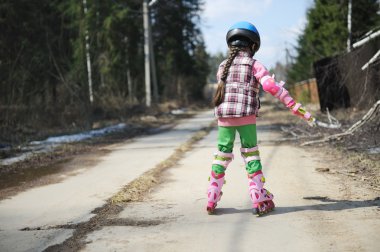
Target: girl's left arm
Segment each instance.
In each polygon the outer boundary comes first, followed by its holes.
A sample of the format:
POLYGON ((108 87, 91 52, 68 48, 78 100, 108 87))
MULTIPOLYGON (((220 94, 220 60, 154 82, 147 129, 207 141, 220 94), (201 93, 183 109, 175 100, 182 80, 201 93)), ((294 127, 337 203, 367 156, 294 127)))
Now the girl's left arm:
POLYGON ((288 90, 283 87, 285 83, 282 81, 278 83, 279 82, 276 82, 273 76, 266 75, 261 78, 260 81, 264 91, 269 93, 273 96, 280 100, 285 106, 292 110, 293 114, 294 114, 300 117, 308 122, 312 124, 314 124, 315 120, 311 115, 310 113, 306 111, 306 110, 301 104, 296 102, 290 95, 288 90))
POLYGON ((264 91, 269 93, 278 99, 296 115, 300 117, 308 122, 312 125, 314 125, 315 119, 311 115, 305 108, 303 108, 301 104, 296 102, 290 95, 287 89, 283 87, 285 83, 283 81, 279 82, 279 83, 275 81, 274 76, 271 76, 268 70, 259 62, 255 60, 253 71, 254 71, 254 75, 259 82, 262 86, 264 91))

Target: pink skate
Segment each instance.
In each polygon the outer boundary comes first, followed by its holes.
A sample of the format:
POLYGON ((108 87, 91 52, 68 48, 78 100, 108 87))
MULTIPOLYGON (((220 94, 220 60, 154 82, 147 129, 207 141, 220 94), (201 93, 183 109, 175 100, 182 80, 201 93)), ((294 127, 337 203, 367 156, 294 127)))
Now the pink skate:
POLYGON ((213 214, 218 202, 220 199, 222 195, 222 193, 221 189, 223 185, 225 182, 224 175, 226 174, 215 174, 212 170, 210 178, 210 184, 207 193, 208 198, 207 209, 208 214, 213 214))
MULTIPOLYGON (((213 214, 218 202, 220 199, 222 195, 222 193, 221 189, 224 183, 225 183, 225 178, 224 180, 225 173, 217 174, 213 171, 212 171, 209 179, 210 183, 207 193, 208 198, 207 209, 208 214, 213 214)), ((232 153, 226 153, 219 151, 218 152, 214 154, 215 158, 213 162, 213 164, 221 165, 222 166, 226 169, 232 160, 233 160, 234 156, 232 153)))
POLYGON ((249 180, 249 189, 250 195, 253 205, 253 214, 260 216, 273 210, 275 206, 272 200, 274 196, 267 190, 263 188, 264 183, 265 179, 261 171, 258 171, 248 176, 249 180))

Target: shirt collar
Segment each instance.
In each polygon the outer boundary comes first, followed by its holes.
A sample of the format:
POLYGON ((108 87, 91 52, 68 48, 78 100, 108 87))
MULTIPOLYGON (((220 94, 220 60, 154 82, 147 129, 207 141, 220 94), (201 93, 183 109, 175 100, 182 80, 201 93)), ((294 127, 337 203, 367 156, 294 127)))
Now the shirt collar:
POLYGON ((238 56, 251 57, 249 58, 253 57, 253 54, 249 52, 245 51, 239 51, 238 54, 238 56))

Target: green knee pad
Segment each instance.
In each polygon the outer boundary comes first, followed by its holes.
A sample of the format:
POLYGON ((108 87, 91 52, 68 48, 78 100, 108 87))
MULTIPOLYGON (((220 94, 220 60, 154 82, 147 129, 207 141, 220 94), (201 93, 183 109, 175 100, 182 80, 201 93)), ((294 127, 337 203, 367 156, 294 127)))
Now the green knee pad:
POLYGON ((248 164, 246 166, 246 170, 248 174, 252 174, 260 170, 262 170, 262 166, 260 160, 255 160, 248 162, 248 164))
POLYGON ((220 174, 224 173, 226 169, 221 165, 215 164, 213 165, 212 166, 212 171, 216 174, 220 174))

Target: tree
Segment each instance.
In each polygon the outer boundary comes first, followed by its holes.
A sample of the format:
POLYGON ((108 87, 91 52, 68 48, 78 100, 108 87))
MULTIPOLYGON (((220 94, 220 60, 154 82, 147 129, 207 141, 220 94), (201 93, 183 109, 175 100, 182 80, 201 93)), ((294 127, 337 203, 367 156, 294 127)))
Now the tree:
POLYGON ((207 56, 203 43, 203 39, 199 27, 200 14, 202 2, 198 0, 184 0, 180 1, 174 0, 169 0, 162 4, 157 4, 153 9, 153 38, 157 61, 157 67, 159 74, 159 87, 164 99, 179 99, 196 97, 198 91, 192 88, 194 79, 201 85, 205 85, 208 71, 205 67, 205 71, 200 65, 204 67, 208 66, 202 62, 206 60, 207 56))
POLYGON ((220 64, 223 60, 227 58, 227 55, 226 55, 221 52, 219 52, 214 55, 211 55, 209 58, 208 63, 210 68, 210 72, 208 76, 208 82, 211 83, 217 83, 216 75, 220 64))
POLYGON ((368 32, 373 29, 380 28, 380 16, 378 13, 380 10, 380 8, 378 0, 352 0, 352 37, 354 43, 359 40, 368 32))
MULTIPOLYGON (((86 0, 87 11, 84 12, 83 2, 76 0, 49 0, 31 1, 23 0, 15 1, 7 0, 0 3, 0 130, 5 125, 11 130, 28 123, 28 127, 33 124, 38 128, 43 126, 78 127, 91 127, 94 116, 93 111, 112 111, 111 116, 120 118, 129 106, 143 105, 144 89, 143 17, 141 0, 114 0, 110 1, 94 0, 86 0), (91 59, 94 101, 90 104, 86 61, 87 51, 91 59), (86 48, 86 33, 88 37, 89 52, 86 48)), ((159 87, 164 100, 170 99, 187 102, 199 98, 202 88, 206 83, 208 72, 207 62, 208 58, 199 26, 202 0, 169 0, 160 2, 153 7, 153 38, 159 77, 159 87)))
MULTIPOLYGON (((347 10, 348 0, 315 0, 313 7, 308 10, 307 15, 307 24, 303 32, 298 39, 298 44, 296 48, 297 56, 293 65, 292 65, 288 74, 288 81, 292 83, 313 77, 313 62, 323 58, 340 54, 346 51, 346 43, 348 35, 347 24, 347 10)), ((354 42, 371 29, 380 25, 380 16, 376 14, 378 7, 377 0, 354 0, 352 8, 352 35, 354 42)))

